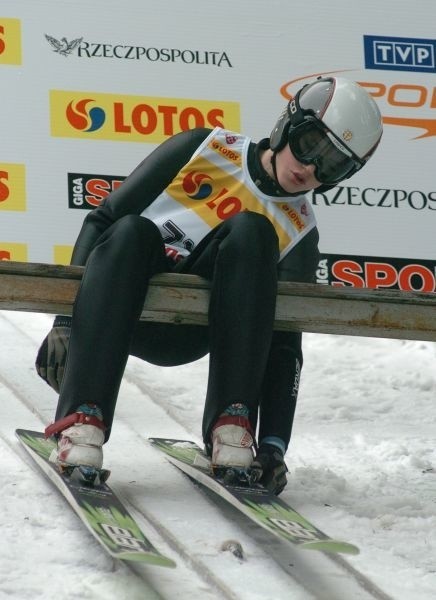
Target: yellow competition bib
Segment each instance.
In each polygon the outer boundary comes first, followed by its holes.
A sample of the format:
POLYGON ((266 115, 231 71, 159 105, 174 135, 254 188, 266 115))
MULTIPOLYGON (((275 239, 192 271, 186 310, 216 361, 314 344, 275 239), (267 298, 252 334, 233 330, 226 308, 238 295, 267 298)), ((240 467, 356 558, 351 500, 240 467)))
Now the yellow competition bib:
POLYGON ((249 175, 246 160, 250 138, 220 129, 215 129, 202 144, 168 187, 142 214, 156 223, 160 229, 165 243, 169 246, 175 248, 183 255, 189 254, 198 243, 214 228, 227 219, 243 211, 252 211, 266 216, 271 222, 278 236, 280 249, 280 258, 284 257, 295 244, 311 229, 315 226, 315 218, 311 207, 305 196, 286 198, 271 197, 264 194, 257 188, 249 175))

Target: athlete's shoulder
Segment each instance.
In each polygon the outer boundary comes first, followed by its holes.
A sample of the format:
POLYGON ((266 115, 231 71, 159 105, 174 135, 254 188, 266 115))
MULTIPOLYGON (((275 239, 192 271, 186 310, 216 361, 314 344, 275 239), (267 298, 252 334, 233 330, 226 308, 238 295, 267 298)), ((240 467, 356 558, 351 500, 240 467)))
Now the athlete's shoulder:
POLYGON ((192 129, 186 130, 174 135, 172 139, 177 141, 179 143, 184 143, 200 145, 213 131, 213 130, 209 128, 198 127, 192 129))
POLYGON ((193 138, 198 139, 204 140, 205 139, 212 133, 213 129, 200 127, 199 127, 189 130, 193 137, 193 138))

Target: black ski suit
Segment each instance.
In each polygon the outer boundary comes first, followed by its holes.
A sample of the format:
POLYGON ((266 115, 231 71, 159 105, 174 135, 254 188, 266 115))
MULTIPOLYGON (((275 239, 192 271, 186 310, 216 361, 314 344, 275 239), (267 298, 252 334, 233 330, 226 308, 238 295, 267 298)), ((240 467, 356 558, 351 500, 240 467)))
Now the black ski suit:
MULTIPOLYGON (((273 331, 277 279, 312 282, 319 257, 317 228, 312 229, 279 263, 277 237, 269 219, 254 212, 242 212, 224 221, 204 238, 187 257, 176 263, 167 256, 160 231, 152 221, 140 215, 170 183, 211 131, 207 129, 196 129, 173 136, 152 152, 100 206, 87 215, 73 251, 72 265, 87 265, 75 303, 68 354, 56 416, 57 420, 73 412, 85 401, 100 405, 109 437, 120 384, 129 353, 156 365, 171 366, 188 363, 210 353, 209 375, 203 422, 204 443, 209 442, 211 428, 219 415, 231 404, 240 402, 248 406, 254 431, 259 418, 259 441, 268 436, 279 437, 287 448, 290 438, 302 363, 301 334, 273 331), (150 277, 157 273, 171 271, 196 274, 212 281, 208 327, 139 322, 150 277)), ((264 139, 260 144, 249 144, 248 167, 251 176, 266 194, 274 195, 259 159, 259 148, 268 146, 264 139)))

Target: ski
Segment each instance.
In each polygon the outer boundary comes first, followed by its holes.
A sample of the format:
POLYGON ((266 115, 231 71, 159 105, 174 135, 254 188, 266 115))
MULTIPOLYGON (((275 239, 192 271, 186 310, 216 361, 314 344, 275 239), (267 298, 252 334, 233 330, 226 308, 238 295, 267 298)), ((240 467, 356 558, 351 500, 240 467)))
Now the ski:
POLYGON ((71 475, 61 473, 55 465, 49 462, 49 456, 55 445, 54 439, 46 439, 43 433, 29 430, 17 429, 15 433, 18 439, 29 454, 45 474, 63 495, 94 537, 112 557, 125 561, 131 561, 167 567, 175 567, 175 561, 161 554, 146 537, 135 520, 112 489, 106 483, 90 484, 71 475))
POLYGON ((304 549, 315 550, 332 553, 341 553, 354 555, 359 553, 359 548, 350 543, 333 539, 317 528, 293 508, 285 502, 258 484, 250 486, 230 485, 215 476, 212 472, 209 459, 200 447, 192 441, 160 438, 149 438, 152 445, 166 454, 168 460, 191 478, 208 488, 220 496, 253 521, 278 537, 304 549))

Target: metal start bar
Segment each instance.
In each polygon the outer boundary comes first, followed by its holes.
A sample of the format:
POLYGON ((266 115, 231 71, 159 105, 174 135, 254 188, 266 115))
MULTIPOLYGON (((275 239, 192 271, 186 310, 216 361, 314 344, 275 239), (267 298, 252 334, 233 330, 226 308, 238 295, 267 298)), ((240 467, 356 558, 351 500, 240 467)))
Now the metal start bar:
MULTIPOLYGON (((278 288, 275 321, 275 329, 290 331, 436 341, 436 294, 408 291, 326 286, 328 285, 280 282, 278 288)), ((21 262, 0 261, 0 310, 39 312, 53 314, 71 314, 74 301, 84 271, 83 267, 21 262)), ((199 276, 167 273, 154 276, 151 281, 140 320, 166 323, 207 325, 210 284, 199 276)))

